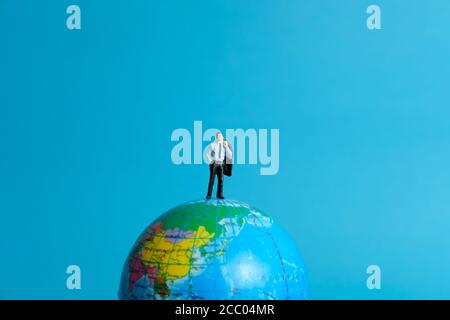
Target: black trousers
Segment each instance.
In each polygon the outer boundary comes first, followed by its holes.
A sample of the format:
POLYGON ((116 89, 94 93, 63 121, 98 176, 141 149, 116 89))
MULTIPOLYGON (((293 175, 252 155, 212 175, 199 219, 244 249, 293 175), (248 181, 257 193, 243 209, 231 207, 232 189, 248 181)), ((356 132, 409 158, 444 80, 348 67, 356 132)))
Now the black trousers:
POLYGON ((215 164, 210 164, 210 175, 208 187, 208 191, 207 196, 210 197, 212 193, 214 184, 215 177, 217 174, 218 180, 217 196, 223 197, 223 182, 224 178, 223 169, 223 164, 219 164, 213 163, 215 164))

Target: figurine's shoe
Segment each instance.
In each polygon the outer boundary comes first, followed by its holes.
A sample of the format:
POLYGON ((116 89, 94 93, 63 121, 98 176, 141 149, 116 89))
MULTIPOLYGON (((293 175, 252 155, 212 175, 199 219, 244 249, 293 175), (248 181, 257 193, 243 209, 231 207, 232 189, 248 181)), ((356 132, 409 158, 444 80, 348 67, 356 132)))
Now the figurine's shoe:
POLYGON ((206 196, 206 199, 209 199, 207 200, 211 199, 211 196, 206 196))
POLYGON ((218 199, 224 199, 224 197, 222 196, 217 196, 218 199))

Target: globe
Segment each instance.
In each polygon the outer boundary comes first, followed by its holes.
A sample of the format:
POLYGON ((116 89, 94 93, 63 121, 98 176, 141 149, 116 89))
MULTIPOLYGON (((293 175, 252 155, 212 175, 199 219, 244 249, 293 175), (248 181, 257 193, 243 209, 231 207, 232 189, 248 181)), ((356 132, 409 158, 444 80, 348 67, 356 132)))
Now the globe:
POLYGON ((307 282, 303 263, 297 248, 287 234, 271 217, 260 210, 240 201, 234 200, 199 200, 182 204, 168 211, 155 220, 138 238, 133 246, 123 267, 119 291, 119 299, 184 299, 188 300, 205 299, 225 300, 244 299, 307 299, 307 282))

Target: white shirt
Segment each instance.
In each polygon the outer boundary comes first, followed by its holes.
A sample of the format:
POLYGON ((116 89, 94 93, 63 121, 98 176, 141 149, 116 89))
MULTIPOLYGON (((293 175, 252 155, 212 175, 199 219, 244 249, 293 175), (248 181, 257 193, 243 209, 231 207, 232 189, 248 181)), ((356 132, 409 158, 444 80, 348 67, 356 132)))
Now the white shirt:
POLYGON ((217 140, 213 142, 207 147, 207 149, 205 155, 207 159, 209 164, 213 162, 213 161, 217 162, 218 161, 223 162, 225 158, 225 152, 228 159, 232 159, 232 152, 228 145, 225 149, 223 142, 218 142, 217 140))

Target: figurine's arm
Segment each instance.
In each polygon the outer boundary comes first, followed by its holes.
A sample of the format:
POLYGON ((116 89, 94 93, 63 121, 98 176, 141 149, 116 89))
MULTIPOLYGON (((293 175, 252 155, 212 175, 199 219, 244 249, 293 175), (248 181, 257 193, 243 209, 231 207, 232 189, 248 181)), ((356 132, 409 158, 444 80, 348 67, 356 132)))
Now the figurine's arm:
POLYGON ((205 155, 209 165, 210 164, 214 161, 213 160, 211 154, 212 150, 212 146, 213 145, 209 144, 206 150, 205 155))

